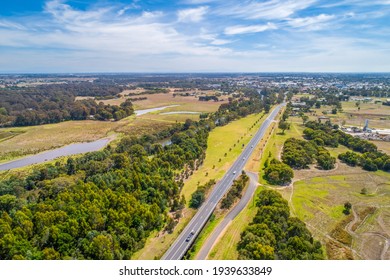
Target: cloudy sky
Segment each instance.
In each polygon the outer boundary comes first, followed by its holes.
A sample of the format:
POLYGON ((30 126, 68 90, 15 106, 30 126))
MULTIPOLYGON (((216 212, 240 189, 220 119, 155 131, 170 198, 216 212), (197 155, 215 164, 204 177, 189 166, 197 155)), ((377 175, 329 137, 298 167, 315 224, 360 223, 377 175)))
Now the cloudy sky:
POLYGON ((390 72, 390 0, 199 0, 149 0, 145 1, 135 0, 73 0, 8 0, 0 4, 0 73, 29 72, 227 72, 390 72))

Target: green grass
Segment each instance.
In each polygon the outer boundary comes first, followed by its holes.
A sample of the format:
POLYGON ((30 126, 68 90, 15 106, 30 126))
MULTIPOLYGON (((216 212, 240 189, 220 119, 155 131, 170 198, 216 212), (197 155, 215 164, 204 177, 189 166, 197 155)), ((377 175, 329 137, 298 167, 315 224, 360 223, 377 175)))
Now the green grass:
POLYGON ((344 208, 344 206, 342 205, 337 205, 335 206, 330 208, 330 217, 331 217, 336 220, 339 220, 345 216, 343 212, 344 208))
POLYGON ((262 117, 260 122, 254 128, 249 131, 249 129, 263 114, 255 114, 233 122, 225 126, 215 128, 210 134, 208 140, 208 147, 206 151, 206 156, 203 165, 186 181, 182 192, 188 202, 192 193, 196 190, 198 184, 202 185, 211 179, 220 180, 230 167, 243 149, 242 144, 246 145, 259 127, 264 119, 264 117, 262 117), (225 153, 228 155, 225 157, 225 153))

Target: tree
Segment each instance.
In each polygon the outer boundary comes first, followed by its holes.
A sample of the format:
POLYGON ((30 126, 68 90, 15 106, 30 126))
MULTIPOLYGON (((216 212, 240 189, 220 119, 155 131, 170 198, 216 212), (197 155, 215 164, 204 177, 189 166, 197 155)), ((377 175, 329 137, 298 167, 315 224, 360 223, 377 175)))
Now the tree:
POLYGON ((75 174, 76 170, 76 164, 73 158, 71 157, 69 157, 67 161, 66 167, 67 169, 67 173, 68 175, 72 175, 75 174))
POLYGON ((321 151, 317 157, 317 162, 319 166, 320 167, 325 170, 329 170, 334 168, 336 160, 334 157, 331 157, 329 152, 327 151, 321 151))
POLYGON ((350 202, 346 202, 345 204, 344 202, 344 208, 343 212, 345 215, 349 215, 350 213, 351 207, 352 209, 352 204, 350 202))
POLYGON ((257 203, 258 211, 252 222, 247 227, 241 235, 237 248, 239 255, 239 259, 286 259, 290 260, 295 259, 324 259, 323 252, 320 243, 314 239, 304 223, 297 218, 290 216, 288 202, 277 192, 273 190, 264 190, 259 193, 257 203))
POLYGON ((282 130, 282 134, 284 134, 285 130, 290 128, 290 124, 285 121, 280 121, 278 127, 278 128, 282 130))
POLYGON ((264 173, 265 173, 264 177, 270 184, 277 185, 282 185, 290 182, 293 176, 293 171, 288 165, 274 159, 272 159, 268 167, 265 168, 264 173))
POLYGON ((190 207, 196 209, 200 207, 204 201, 205 199, 205 195, 204 191, 200 190, 196 190, 192 195, 190 201, 190 207))
POLYGON ((308 120, 309 118, 307 115, 302 115, 301 117, 304 125, 308 120))

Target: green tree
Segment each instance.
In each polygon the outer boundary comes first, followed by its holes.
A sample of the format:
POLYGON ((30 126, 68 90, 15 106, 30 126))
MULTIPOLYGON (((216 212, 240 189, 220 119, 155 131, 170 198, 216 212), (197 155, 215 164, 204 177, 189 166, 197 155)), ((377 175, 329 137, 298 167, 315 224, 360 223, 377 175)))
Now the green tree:
POLYGON ((285 121, 280 121, 278 127, 278 128, 282 130, 282 134, 283 134, 286 132, 284 131, 290 128, 290 124, 285 121))
POLYGON ((308 121, 309 117, 306 115, 302 115, 302 118, 301 116, 303 123, 304 124, 308 121))
POLYGON ((349 215, 352 208, 352 204, 350 202, 346 202, 345 204, 344 202, 344 208, 343 212, 345 215, 349 215))

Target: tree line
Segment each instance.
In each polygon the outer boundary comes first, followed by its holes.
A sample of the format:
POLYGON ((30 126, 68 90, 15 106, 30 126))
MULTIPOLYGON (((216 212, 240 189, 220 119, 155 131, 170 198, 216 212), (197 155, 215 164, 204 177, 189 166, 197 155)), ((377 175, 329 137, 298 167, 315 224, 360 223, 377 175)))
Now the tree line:
POLYGON ((243 189, 244 189, 248 182, 250 178, 246 175, 244 171, 242 171, 242 173, 238 179, 233 181, 233 184, 227 193, 221 201, 220 208, 223 209, 229 209, 237 200, 241 198, 243 189))

